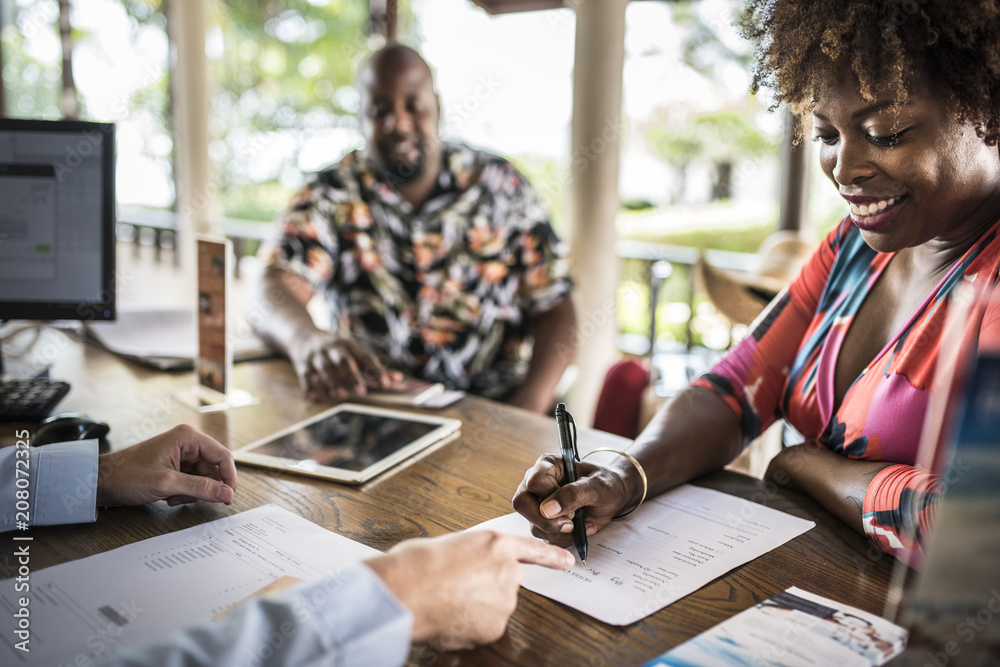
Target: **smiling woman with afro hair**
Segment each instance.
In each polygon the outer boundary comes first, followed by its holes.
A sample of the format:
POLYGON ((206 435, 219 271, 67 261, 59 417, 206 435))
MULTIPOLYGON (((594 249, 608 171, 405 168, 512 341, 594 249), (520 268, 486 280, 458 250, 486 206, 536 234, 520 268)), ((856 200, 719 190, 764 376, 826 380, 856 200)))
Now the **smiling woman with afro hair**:
POLYGON ((955 307, 956 286, 970 284, 984 298, 962 318, 962 338, 988 350, 1000 350, 1000 219, 1000 1, 910 0, 750 0, 739 20, 743 33, 755 43, 753 90, 769 89, 776 107, 785 103, 803 117, 803 131, 818 143, 819 165, 843 199, 846 217, 825 238, 798 275, 757 320, 750 333, 713 368, 666 404, 623 456, 604 466, 581 462, 578 482, 562 486, 561 460, 545 456, 527 473, 514 498, 514 507, 532 522, 535 535, 560 544, 570 543, 574 511, 585 506, 590 534, 652 495, 724 466, 778 417, 795 427, 804 442, 784 448, 773 458, 765 475, 774 484, 809 495, 884 550, 916 566, 944 484, 940 476, 915 464, 932 391, 945 321, 955 307))

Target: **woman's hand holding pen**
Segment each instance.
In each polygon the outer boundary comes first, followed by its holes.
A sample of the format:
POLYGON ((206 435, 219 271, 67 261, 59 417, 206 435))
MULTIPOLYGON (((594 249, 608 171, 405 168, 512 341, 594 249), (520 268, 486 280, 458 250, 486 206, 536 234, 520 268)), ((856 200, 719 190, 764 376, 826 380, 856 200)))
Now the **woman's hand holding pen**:
POLYGON ((642 483, 634 467, 626 460, 623 465, 600 466, 584 461, 577 464, 578 481, 562 485, 565 479, 562 458, 552 453, 540 457, 532 468, 527 471, 512 500, 513 508, 530 521, 533 535, 549 542, 563 546, 573 545, 572 522, 574 512, 581 507, 586 509, 587 536, 593 535, 609 523, 611 519, 637 504, 642 494, 642 483))

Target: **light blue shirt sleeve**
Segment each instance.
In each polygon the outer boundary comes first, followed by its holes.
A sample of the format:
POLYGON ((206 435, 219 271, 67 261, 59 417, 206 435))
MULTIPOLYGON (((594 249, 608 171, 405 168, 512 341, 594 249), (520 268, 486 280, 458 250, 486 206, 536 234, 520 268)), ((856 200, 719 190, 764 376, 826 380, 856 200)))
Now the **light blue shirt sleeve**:
POLYGON ((220 621, 207 622, 178 633, 159 644, 129 648, 97 660, 91 665, 109 667, 193 667, 221 665, 281 665, 285 667, 313 667, 335 665, 339 667, 374 667, 403 665, 408 656, 413 622, 411 614, 368 566, 357 564, 269 599, 251 599, 220 621))
POLYGON ((96 439, 47 445, 42 447, 27 447, 15 446, 0 448, 0 508, 0 532, 27 528, 28 524, 40 526, 90 522, 96 521, 96 500, 98 469, 98 443, 96 439))

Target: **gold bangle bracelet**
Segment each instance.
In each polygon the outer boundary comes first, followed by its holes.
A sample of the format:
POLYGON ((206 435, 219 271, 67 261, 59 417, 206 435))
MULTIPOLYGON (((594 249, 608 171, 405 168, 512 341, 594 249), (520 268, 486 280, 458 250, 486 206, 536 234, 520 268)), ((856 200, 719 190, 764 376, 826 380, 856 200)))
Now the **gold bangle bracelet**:
POLYGON ((622 456, 628 459, 636 468, 642 480, 642 495, 637 505, 628 511, 618 515, 613 518, 621 518, 626 516, 638 509, 646 498, 648 487, 648 482, 646 474, 640 463, 631 455, 623 451, 611 448, 602 447, 595 449, 583 456, 583 460, 594 453, 601 452, 611 452, 622 456))

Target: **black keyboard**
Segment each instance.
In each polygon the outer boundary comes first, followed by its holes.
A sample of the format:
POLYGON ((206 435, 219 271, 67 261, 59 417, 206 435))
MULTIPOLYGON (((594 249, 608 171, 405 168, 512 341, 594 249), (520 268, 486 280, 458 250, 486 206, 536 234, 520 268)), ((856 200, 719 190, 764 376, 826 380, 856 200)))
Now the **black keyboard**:
POLYGON ((0 422, 37 422, 48 416, 59 401, 68 393, 70 386, 68 382, 43 379, 34 380, 14 380, 0 383, 0 422))

